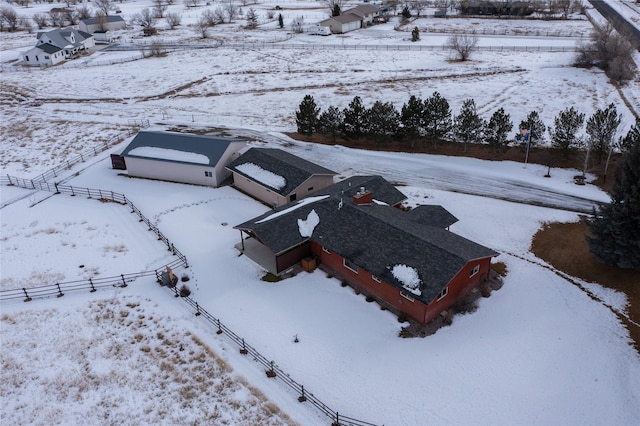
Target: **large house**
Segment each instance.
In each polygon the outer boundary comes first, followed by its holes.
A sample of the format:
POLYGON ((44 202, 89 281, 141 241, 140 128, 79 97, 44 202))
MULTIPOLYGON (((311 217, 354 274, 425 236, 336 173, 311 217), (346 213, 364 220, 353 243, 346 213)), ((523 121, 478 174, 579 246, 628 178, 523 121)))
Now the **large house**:
POLYGON ((285 151, 271 148, 251 148, 229 164, 227 168, 233 175, 233 184, 238 189, 273 207, 281 206, 332 185, 336 173, 285 151))
POLYGON ((239 151, 246 146, 246 141, 230 138, 226 138, 162 131, 143 131, 138 133, 120 155, 112 155, 112 167, 118 169, 126 169, 129 176, 217 187, 221 185, 225 179, 229 177, 230 173, 225 167, 228 163, 239 156, 239 151))
POLYGON ((126 28, 126 22, 120 15, 108 15, 106 16, 100 16, 84 19, 79 22, 79 30, 83 31, 90 34, 94 34, 96 32, 103 32, 121 30, 126 28))
POLYGON ((379 7, 371 4, 364 4, 345 11, 339 15, 324 20, 318 23, 319 26, 326 27, 330 27, 332 33, 340 34, 366 27, 367 26, 372 24, 375 18, 379 13, 379 7))
POLYGON ((420 206, 407 212, 396 207, 406 198, 403 194, 379 176, 356 176, 337 183, 306 198, 281 207, 236 226, 241 232, 241 242, 235 246, 270 272, 277 274, 285 273, 297 264, 307 264, 317 262, 357 290, 375 299, 383 306, 397 313, 406 315, 421 323, 428 323, 488 277, 492 257, 498 255, 495 251, 466 239, 447 229, 458 220, 441 206, 420 206))
POLYGON ((37 33, 37 41, 36 46, 28 51, 21 54, 21 58, 24 64, 32 66, 51 66, 74 57, 80 52, 95 46, 95 41, 93 36, 85 32, 70 28, 56 29, 50 31, 37 33))

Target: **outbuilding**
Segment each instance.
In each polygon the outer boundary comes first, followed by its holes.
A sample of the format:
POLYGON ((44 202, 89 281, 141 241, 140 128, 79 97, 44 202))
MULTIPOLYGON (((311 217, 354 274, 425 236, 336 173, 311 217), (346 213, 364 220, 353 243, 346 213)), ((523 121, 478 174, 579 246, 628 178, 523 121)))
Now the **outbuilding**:
POLYGON ((126 28, 126 22, 120 15, 109 15, 107 16, 98 16, 81 20, 79 24, 79 30, 86 32, 86 33, 93 34, 98 31, 104 32, 121 30, 126 28))
POLYGON ((230 172, 224 167, 231 161, 237 158, 240 150, 246 146, 247 141, 230 138, 226 138, 166 131, 144 131, 138 133, 120 155, 119 161, 122 160, 129 176, 217 187, 230 176, 230 172))
POLYGON ((233 173, 233 185, 240 190, 273 207, 277 207, 305 197, 312 193, 332 185, 335 172, 280 149, 266 148, 251 148, 227 166, 228 170, 233 173))

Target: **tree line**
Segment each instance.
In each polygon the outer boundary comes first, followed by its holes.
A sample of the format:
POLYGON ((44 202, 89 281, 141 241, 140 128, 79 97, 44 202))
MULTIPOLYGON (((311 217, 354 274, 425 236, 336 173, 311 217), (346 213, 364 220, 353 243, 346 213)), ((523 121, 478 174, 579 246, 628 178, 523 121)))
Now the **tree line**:
POLYGON ((514 126, 510 116, 503 108, 499 108, 487 119, 482 118, 477 110, 475 100, 471 98, 464 100, 457 114, 453 112, 448 101, 436 90, 429 98, 421 99, 413 94, 399 111, 391 102, 376 101, 367 108, 359 96, 355 96, 348 106, 342 109, 332 105, 322 112, 311 95, 306 95, 295 114, 298 133, 309 136, 316 133, 331 137, 334 142, 338 136, 350 139, 367 138, 379 144, 393 140, 406 143, 412 149, 418 140, 426 139, 436 145, 442 142, 461 143, 466 151, 469 144, 485 144, 496 150, 502 150, 511 145, 525 143, 531 146, 547 144, 547 133, 552 147, 559 149, 566 158, 578 150, 585 150, 595 156, 598 164, 615 150, 626 151, 638 137, 639 119, 625 137, 615 138, 622 118, 613 103, 603 109, 599 109, 585 121, 585 115, 572 106, 558 113, 552 126, 547 127, 536 110, 530 111, 525 120, 521 121, 516 132, 511 134, 514 126))

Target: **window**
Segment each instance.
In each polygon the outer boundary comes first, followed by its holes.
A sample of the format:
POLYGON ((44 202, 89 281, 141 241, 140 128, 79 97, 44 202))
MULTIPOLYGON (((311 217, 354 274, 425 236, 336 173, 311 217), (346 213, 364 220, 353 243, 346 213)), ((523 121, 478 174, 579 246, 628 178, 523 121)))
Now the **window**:
POLYGON ((330 254, 331 254, 331 251, 330 251, 324 247, 322 247, 322 249, 325 253, 330 254))
POLYGON ((291 194, 289 198, 290 198, 290 201, 294 201, 298 198, 297 197, 295 193, 293 194, 291 194))
POLYGON ((412 302, 414 302, 414 297, 413 297, 407 293, 403 291, 400 292, 400 293, 402 297, 403 297, 408 300, 412 302))
POLYGON ((308 191, 311 191, 315 188, 312 186, 308 188, 308 191))
POLYGON ((358 272, 358 266, 351 262, 346 259, 343 259, 343 265, 348 269, 352 271, 357 274, 358 272))
POLYGON ((45 59, 50 59, 49 56, 44 56, 45 59))
POLYGON ((479 264, 474 266, 470 274, 470 277, 472 277, 478 273, 480 269, 480 265, 479 264))
POLYGON ((25 56, 25 60, 28 61, 29 61, 29 57, 27 56, 25 56))
POLYGON ((213 172, 207 171, 204 172, 206 177, 211 177, 213 176, 212 173, 213 172))
POLYGON ((380 278, 379 278, 375 275, 372 274, 372 279, 377 282, 379 283, 381 282, 380 278))
POLYGON ((448 287, 446 287, 438 294, 437 299, 438 301, 444 298, 448 293, 448 287))

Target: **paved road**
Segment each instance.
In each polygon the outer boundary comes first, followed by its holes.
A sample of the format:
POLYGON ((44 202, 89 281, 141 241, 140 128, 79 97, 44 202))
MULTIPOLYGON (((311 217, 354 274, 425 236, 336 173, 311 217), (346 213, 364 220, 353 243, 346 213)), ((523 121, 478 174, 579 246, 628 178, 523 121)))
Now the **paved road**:
POLYGON ((621 15, 605 1, 601 0, 588 0, 598 12, 620 33, 629 33, 634 39, 640 51, 640 30, 626 20, 626 18, 621 15))

